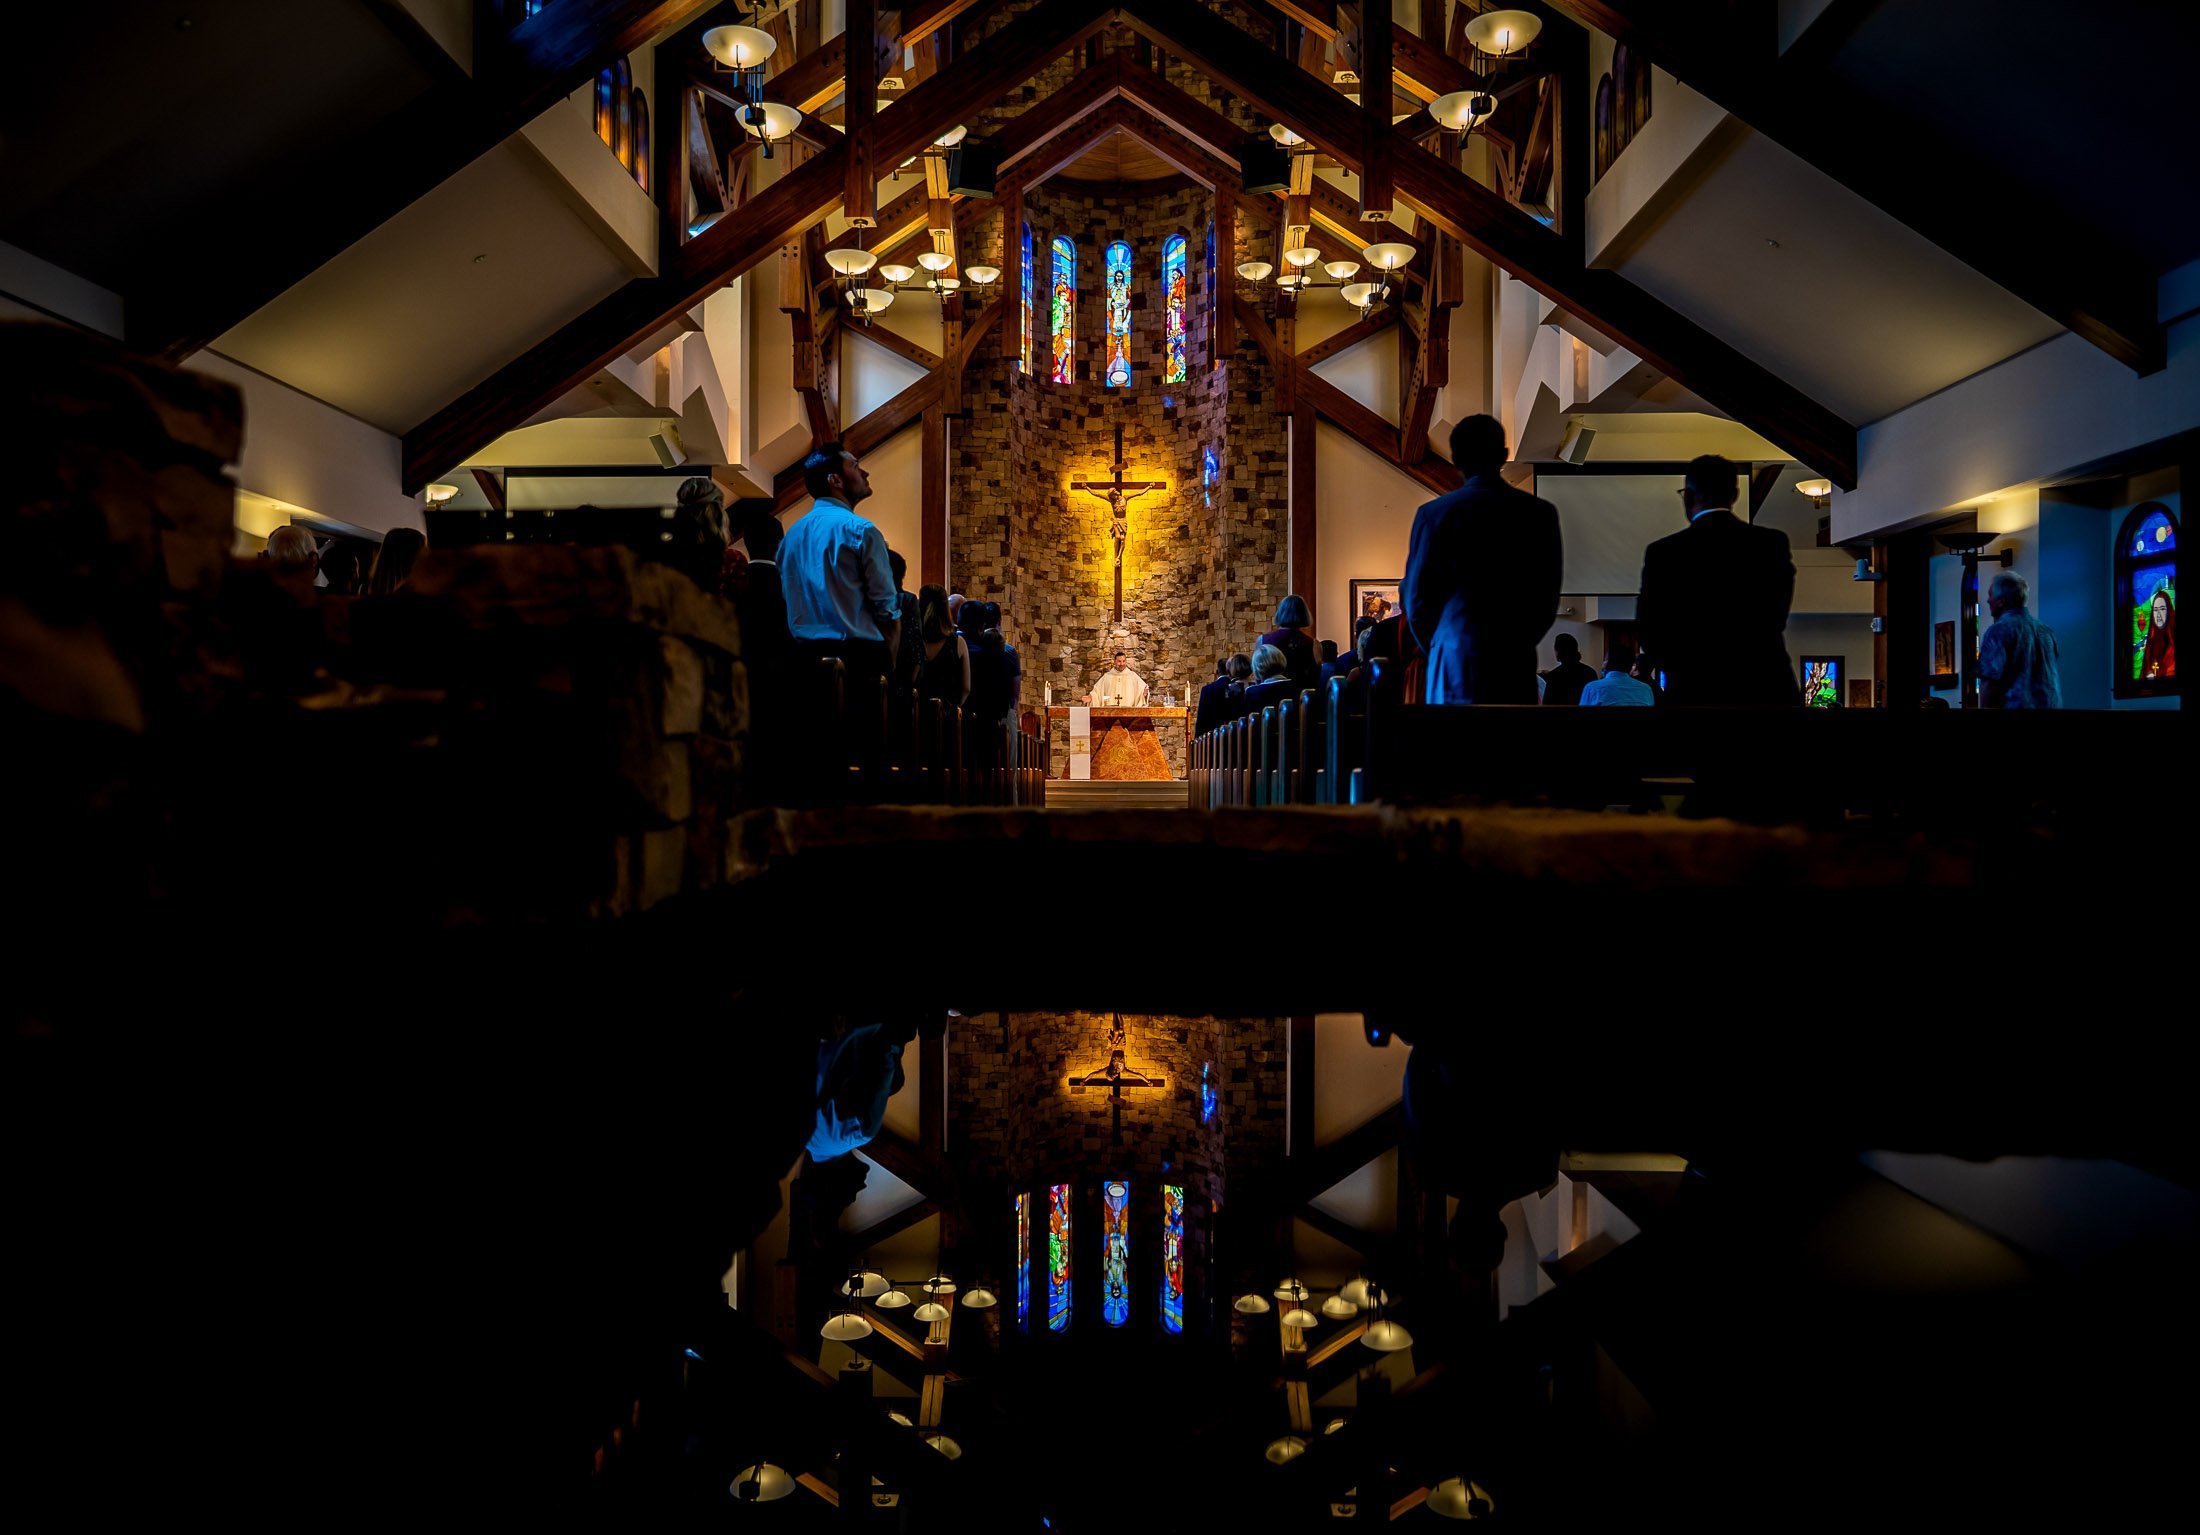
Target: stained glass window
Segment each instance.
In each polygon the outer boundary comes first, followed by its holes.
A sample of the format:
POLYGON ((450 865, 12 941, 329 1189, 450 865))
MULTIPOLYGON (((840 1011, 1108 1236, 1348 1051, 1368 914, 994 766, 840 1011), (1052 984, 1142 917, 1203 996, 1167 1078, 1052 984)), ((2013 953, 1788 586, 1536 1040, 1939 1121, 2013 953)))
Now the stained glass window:
POLYGON ((1210 444, 1203 447, 1201 475, 1204 500, 1207 507, 1212 508, 1214 489, 1219 479, 1219 461, 1213 446, 1210 444))
POLYGON ((2145 502, 2134 508, 2124 523, 2117 546, 2116 575, 2119 600, 2130 624, 2127 648, 2119 658, 2114 691, 2122 698, 2179 694, 2174 647, 2178 526, 2176 514, 2162 502, 2145 502))
POLYGON ((1172 235, 1164 245, 1162 268, 1165 303, 1167 355, 1165 382, 1171 384, 1184 383, 1188 376, 1186 330, 1185 325, 1187 277, 1187 243, 1183 235, 1172 235))
POLYGON ((1127 1183, 1110 1180, 1103 1187, 1104 1229, 1104 1270, 1103 1320, 1110 1326, 1121 1327, 1127 1322, 1129 1314, 1129 1267, 1128 1263, 1129 1195, 1127 1183))
POLYGON ((1164 1218, 1162 1242, 1163 1246, 1162 1323, 1167 1332, 1178 1333, 1182 1332, 1184 1288, 1182 1248, 1184 1234, 1183 1187, 1165 1184, 1162 1189, 1164 1218))
POLYGON ((1110 387, 1125 387, 1130 382, 1131 370, 1128 349, 1130 334, 1130 285, 1131 251, 1127 243, 1117 241, 1108 246, 1105 253, 1106 285, 1106 381, 1110 387))
POLYGON ((1203 1124, 1212 1122, 1218 1110, 1218 1095, 1210 1080, 1211 1070, 1211 1063, 1203 1063, 1201 1077, 1201 1119, 1203 1124))
POLYGON ((1022 371, 1028 375, 1033 371, 1034 353, 1033 301, 1034 296, 1033 245, 1031 226, 1024 222, 1021 231, 1021 259, 1020 272, 1021 294, 1021 338, 1020 361, 1022 371))
POLYGON ((609 147, 615 143, 615 81, 612 69, 606 65, 597 75, 594 97, 594 125, 597 136, 609 147))
POLYGON ((1030 1296, 1031 1196, 1027 1191, 1013 1196, 1017 1228, 1017 1240, 1015 1266, 1016 1278, 1016 1323, 1019 1330, 1028 1327, 1030 1296))
POLYGON ((1063 1331, 1070 1324, 1071 1236, 1070 1185, 1051 1185, 1048 1242, 1048 1325, 1050 1330, 1063 1331))
POLYGON ((1052 359, 1051 378, 1056 383, 1074 382, 1075 307, 1076 293, 1076 250, 1067 238, 1057 236, 1052 243, 1053 273, 1050 311, 1052 359))

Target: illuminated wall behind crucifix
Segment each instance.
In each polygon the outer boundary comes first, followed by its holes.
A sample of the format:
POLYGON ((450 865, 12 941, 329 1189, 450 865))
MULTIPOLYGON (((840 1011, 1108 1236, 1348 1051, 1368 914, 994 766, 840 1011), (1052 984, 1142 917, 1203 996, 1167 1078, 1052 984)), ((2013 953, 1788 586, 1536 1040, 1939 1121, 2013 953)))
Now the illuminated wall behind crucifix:
MULTIPOLYGON (((1186 691, 1211 677, 1217 655, 1248 650, 1288 589, 1287 435, 1266 361, 1249 341, 1213 368, 1207 318, 1218 291, 1230 292, 1231 252, 1218 253, 1219 278, 1210 282, 1204 253, 1214 200, 1204 188, 1180 181, 1096 190, 1058 179, 1033 190, 1024 201, 1037 262, 1036 369, 1025 376, 998 343, 985 346, 964 377, 968 419, 957 424, 949 476, 950 588, 1002 604, 1008 639, 1022 650, 1027 708, 1039 707, 1042 682, 1052 682, 1057 704, 1078 699, 1119 644, 1156 693, 1186 691), (1074 382, 1057 385, 1047 375, 1048 249, 1057 235, 1078 251, 1074 382), (1117 424, 1124 426, 1124 478, 1167 481, 1168 489, 1132 500, 1124 559, 1122 635, 1115 633, 1110 508, 1071 483, 1111 477, 1117 424), (1106 250, 1119 238, 1131 248, 1129 385, 1109 386, 1106 250), (1164 254, 1171 235, 1187 237, 1187 381, 1168 385, 1164 254)), ((979 246, 995 261, 1002 230, 997 220, 986 226, 979 246)), ((1018 331, 1012 306, 1006 333, 1018 331)))

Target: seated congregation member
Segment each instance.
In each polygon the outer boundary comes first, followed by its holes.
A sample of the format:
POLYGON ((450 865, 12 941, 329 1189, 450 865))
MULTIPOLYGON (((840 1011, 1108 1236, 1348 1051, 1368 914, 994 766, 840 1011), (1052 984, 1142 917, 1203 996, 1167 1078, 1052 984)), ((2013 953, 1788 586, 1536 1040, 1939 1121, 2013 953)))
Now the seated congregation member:
POLYGON ((1426 697, 1426 657, 1404 613, 1396 613, 1371 625, 1361 636, 1360 653, 1363 664, 1356 676, 1364 684, 1372 679, 1373 661, 1386 662, 1380 696, 1384 702, 1415 705, 1426 697))
POLYGON ((1785 648, 1784 633, 1796 579, 1787 539, 1778 529, 1746 523, 1732 511, 1740 488, 1736 465, 1720 456, 1705 455, 1689 462, 1680 498, 1689 527, 1647 546, 1635 621, 1641 645, 1658 656, 1672 704, 1736 707, 1792 707, 1801 704, 1797 674, 1785 648))
POLYGON ((1003 716, 1012 729, 1020 724, 1022 673, 1020 652, 1017 647, 1006 640, 1004 615, 999 603, 988 602, 989 626, 1000 635, 1004 672, 1003 689, 1005 700, 1003 716))
POLYGON ((731 539, 723 489, 707 475, 690 477, 679 486, 670 527, 671 541, 664 551, 665 562, 684 572, 706 592, 722 595, 728 566, 727 555, 731 539))
POLYGON ((870 483, 856 456, 835 440, 819 446, 802 462, 805 485, 813 499, 812 509, 787 529, 780 553, 780 581, 798 662, 837 657, 845 665, 850 693, 890 675, 899 638, 899 605, 883 536, 878 527, 853 509, 871 494, 870 483))
POLYGON ((1994 620, 1981 639, 1978 666, 1983 683, 1981 706, 1992 709, 2058 709, 2062 707, 2059 677, 2059 647, 2053 630, 2038 622, 2028 610, 2029 587, 2025 577, 2005 569, 1992 578, 1987 603, 1994 620))
POLYGON ((890 573, 896 589, 897 617, 901 627, 901 637, 896 653, 892 682, 897 696, 906 698, 913 687, 916 673, 921 660, 921 641, 918 634, 918 596, 906 590, 907 561, 900 551, 888 550, 890 573))
POLYGON ((971 652, 965 637, 954 629, 948 613, 948 595, 942 586, 926 585, 919 592, 917 625, 921 660, 914 686, 919 699, 936 699, 947 707, 961 708, 968 702, 972 688, 971 652))
POLYGON ((1303 597, 1293 594, 1287 596, 1279 603, 1275 617, 1276 627, 1261 636, 1256 644, 1255 657, 1257 664, 1258 646, 1269 645, 1278 648, 1285 656, 1289 675, 1303 687, 1313 687, 1319 682, 1321 664, 1312 635, 1312 618, 1309 606, 1303 597))
POLYGON ((331 596, 350 596, 356 593, 360 571, 360 563, 357 555, 346 540, 333 540, 329 551, 321 558, 320 567, 323 592, 331 596))
POLYGON ((410 579, 414 566, 426 547, 425 534, 415 528, 397 528, 387 534, 375 559, 373 571, 366 588, 367 596, 390 596, 402 591, 410 579))
POLYGON ((1630 675, 1635 659, 1633 646, 1625 640, 1613 640, 1608 646, 1602 675, 1584 686, 1579 699, 1581 706, 1651 706, 1656 702, 1654 690, 1630 675))
POLYGON ((1581 661, 1579 643, 1571 633, 1562 633, 1553 641, 1558 664, 1540 675, 1545 686, 1540 702, 1553 705, 1575 705, 1581 702, 1584 688, 1597 680, 1597 673, 1581 661))
POLYGON ((1298 697, 1301 690, 1298 679, 1291 674, 1288 657, 1280 647, 1264 643, 1256 646, 1252 657, 1253 683, 1244 690, 1241 713, 1257 716, 1265 707, 1298 697))
POLYGON ((1208 733, 1230 718, 1233 678, 1231 657, 1223 657, 1218 660, 1215 677, 1201 688, 1197 700, 1193 730, 1195 736, 1208 733))
POLYGON ((1354 622, 1351 648, 1339 652, 1336 657, 1324 663, 1319 680, 1320 689, 1326 690, 1330 682, 1337 677, 1349 677, 1363 665, 1360 653, 1362 637, 1380 621, 1373 614, 1361 614, 1354 622))
POLYGON ((1414 635, 1428 654, 1423 699, 1430 704, 1537 703, 1536 648, 1555 617, 1562 573, 1562 547, 1555 507, 1506 483, 1499 474, 1508 452, 1502 426, 1485 414, 1460 420, 1451 436, 1452 460, 1466 480, 1460 488, 1419 507, 1412 528, 1402 599, 1414 635))

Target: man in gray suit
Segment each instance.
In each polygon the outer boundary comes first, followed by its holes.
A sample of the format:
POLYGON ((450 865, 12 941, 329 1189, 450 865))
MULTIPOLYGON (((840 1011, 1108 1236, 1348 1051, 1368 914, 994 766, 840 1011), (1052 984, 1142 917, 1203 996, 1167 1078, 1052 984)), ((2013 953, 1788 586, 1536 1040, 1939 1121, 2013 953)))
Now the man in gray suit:
POLYGON ((1501 423, 1478 414, 1456 424, 1451 435, 1452 462, 1466 478, 1462 487, 1420 507, 1414 520, 1402 595, 1407 621, 1428 653, 1424 701, 1430 704, 1537 704, 1537 646, 1555 618, 1562 575, 1562 545, 1554 506, 1505 483, 1499 475, 1508 453, 1501 423))

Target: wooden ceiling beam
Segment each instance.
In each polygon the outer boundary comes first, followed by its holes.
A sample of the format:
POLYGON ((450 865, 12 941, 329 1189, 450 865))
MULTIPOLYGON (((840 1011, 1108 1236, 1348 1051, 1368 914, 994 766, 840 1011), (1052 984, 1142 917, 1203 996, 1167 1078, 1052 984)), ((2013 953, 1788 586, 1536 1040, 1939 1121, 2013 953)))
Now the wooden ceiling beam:
MULTIPOLYGON (((405 433, 402 476, 408 493, 552 404, 609 361, 680 315, 839 206, 845 190, 847 146, 830 146, 675 251, 660 254, 661 274, 630 283, 405 433)), ((896 164, 1098 31, 1110 9, 1098 0, 1051 0, 1015 19, 944 72, 916 88, 875 124, 879 162, 896 164)))
MULTIPOLYGON (((1611 271, 1587 268, 1569 242, 1394 130, 1392 144, 1399 199, 1403 204, 1542 293, 1580 312, 1587 321, 1725 411, 1849 488, 1855 484, 1857 449, 1855 427, 1701 327, 1611 271)), ((1335 92, 1293 63, 1243 48, 1241 32, 1205 9, 1161 0, 1129 0, 1122 8, 1131 27, 1184 58, 1271 119, 1285 123, 1342 163, 1358 165, 1358 119, 1334 110, 1335 92)))
POLYGON ((1325 339, 1299 351, 1297 361, 1302 366, 1312 366, 1339 354, 1394 327, 1399 322, 1396 306, 1389 306, 1356 321, 1325 339))
POLYGON ((1898 121, 1867 111, 1833 110, 1808 84, 1875 8, 1878 0, 1834 0, 1783 56, 1769 23, 1753 34, 1715 26, 1712 7, 1678 7, 1649 0, 1552 0, 1556 9, 1623 42, 1806 163, 2017 297, 2139 373, 2155 372, 2166 360, 2166 331, 2159 321, 2156 273, 2135 257, 2119 255, 2086 238, 2010 237, 2009 214, 2036 202, 2036 189, 1996 164, 1946 141, 1920 146, 1898 121))

